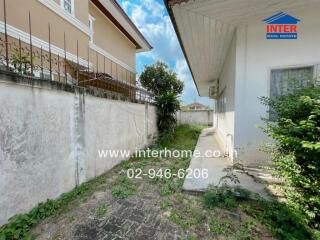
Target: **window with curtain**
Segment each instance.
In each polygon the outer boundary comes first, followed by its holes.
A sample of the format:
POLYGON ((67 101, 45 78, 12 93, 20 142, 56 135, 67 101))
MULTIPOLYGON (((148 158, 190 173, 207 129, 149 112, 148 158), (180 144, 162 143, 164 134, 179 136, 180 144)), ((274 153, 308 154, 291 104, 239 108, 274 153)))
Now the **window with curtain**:
MULTIPOLYGON (((274 97, 288 94, 296 87, 307 86, 309 80, 313 79, 314 67, 312 66, 307 66, 309 67, 304 67, 284 69, 279 69, 271 70, 270 89, 270 97, 274 97)), ((274 109, 270 109, 269 112, 269 119, 274 121, 276 117, 276 113, 272 110, 274 109)))
POLYGON ((280 69, 272 70, 271 72, 270 93, 270 97, 284 95, 288 94, 296 86, 306 86, 309 79, 310 81, 313 77, 313 71, 314 67, 309 67, 294 68, 286 69, 280 69))

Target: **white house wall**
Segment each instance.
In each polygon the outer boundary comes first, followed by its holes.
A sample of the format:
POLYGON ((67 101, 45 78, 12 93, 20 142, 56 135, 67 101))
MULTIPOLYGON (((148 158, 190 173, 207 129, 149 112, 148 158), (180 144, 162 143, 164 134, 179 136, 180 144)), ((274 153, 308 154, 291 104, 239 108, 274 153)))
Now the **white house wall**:
MULTIPOLYGON (((266 115, 266 108, 260 102, 258 98, 262 96, 269 96, 270 82, 270 70, 274 68, 282 68, 300 66, 308 66, 313 64, 320 63, 320 32, 319 30, 320 20, 318 11, 310 11, 293 15, 302 20, 298 25, 298 40, 266 40, 266 27, 264 23, 260 21, 253 22, 246 27, 238 28, 237 33, 237 49, 236 78, 235 101, 236 105, 235 130, 235 138, 234 140, 235 148, 240 152, 239 159, 248 165, 257 165, 266 161, 266 156, 258 149, 262 143, 267 141, 267 136, 257 127, 263 125, 261 117, 266 115)), ((234 98, 230 97, 231 101, 234 98)))
POLYGON ((217 108, 217 133, 220 139, 224 143, 222 143, 225 148, 226 153, 229 153, 230 158, 233 159, 233 149, 234 127, 234 111, 235 107, 234 102, 234 96, 235 76, 236 46, 236 42, 234 37, 231 44, 228 53, 219 81, 220 94, 220 98, 225 98, 225 112, 219 113, 219 110, 217 108))

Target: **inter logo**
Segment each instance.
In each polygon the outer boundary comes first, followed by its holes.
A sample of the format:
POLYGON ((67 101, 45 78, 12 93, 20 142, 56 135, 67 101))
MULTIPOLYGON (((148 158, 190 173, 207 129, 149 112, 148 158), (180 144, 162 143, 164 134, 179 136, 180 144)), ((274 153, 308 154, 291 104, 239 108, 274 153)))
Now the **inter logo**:
POLYGON ((266 28, 266 38, 269 39, 297 39, 297 30, 298 26, 297 25, 300 21, 300 20, 283 12, 280 12, 276 14, 263 20, 267 25, 266 28))

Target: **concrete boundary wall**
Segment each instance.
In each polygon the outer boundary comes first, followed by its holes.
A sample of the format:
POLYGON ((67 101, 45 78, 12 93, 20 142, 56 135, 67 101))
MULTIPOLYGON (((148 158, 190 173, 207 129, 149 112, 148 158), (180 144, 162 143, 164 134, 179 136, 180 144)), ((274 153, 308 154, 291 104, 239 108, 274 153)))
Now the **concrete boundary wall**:
POLYGON ((64 85, 46 81, 36 81, 17 77, 13 74, 4 74, 1 71, 0 76, 0 210, 0 225, 5 224, 9 218, 18 213, 25 213, 34 207, 40 202, 56 198, 63 193, 71 190, 78 185, 102 174, 126 158, 122 156, 100 158, 98 150, 118 149, 134 151, 145 147, 152 142, 157 133, 156 122, 156 110, 154 106, 96 97, 85 93, 83 89, 73 88, 64 89, 64 85))
POLYGON ((199 125, 213 125, 213 110, 190 110, 188 111, 178 111, 177 114, 177 118, 178 122, 182 124, 199 125))

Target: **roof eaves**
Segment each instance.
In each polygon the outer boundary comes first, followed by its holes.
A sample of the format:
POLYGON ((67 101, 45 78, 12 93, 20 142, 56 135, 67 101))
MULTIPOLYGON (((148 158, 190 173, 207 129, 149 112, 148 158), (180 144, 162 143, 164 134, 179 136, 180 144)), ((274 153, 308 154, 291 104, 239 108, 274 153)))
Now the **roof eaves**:
POLYGON ((181 36, 176 22, 174 16, 173 12, 171 8, 173 5, 178 4, 189 1, 190 0, 164 0, 164 2, 168 12, 174 28, 179 42, 182 49, 183 53, 188 65, 190 71, 194 82, 199 96, 200 94, 199 89, 196 81, 195 80, 194 74, 191 68, 190 62, 187 56, 185 48, 183 44, 181 36))
MULTIPOLYGON (((115 26, 135 45, 137 49, 143 49, 143 48, 134 38, 108 10, 99 0, 90 0, 106 17, 112 21, 115 26)), ((110 1, 129 24, 139 36, 141 38, 148 48, 150 50, 153 48, 149 42, 147 41, 143 35, 131 20, 121 7, 117 2, 116 0, 110 0, 110 1)))
POLYGON ((188 0, 168 0, 164 1, 168 3, 167 4, 171 7, 175 5, 175 4, 179 4, 190 1, 188 0))
POLYGON ((136 32, 143 40, 148 46, 150 50, 153 48, 150 43, 149 43, 141 32, 137 27, 132 21, 120 5, 116 0, 111 0, 111 1, 116 7, 123 16, 136 32))

